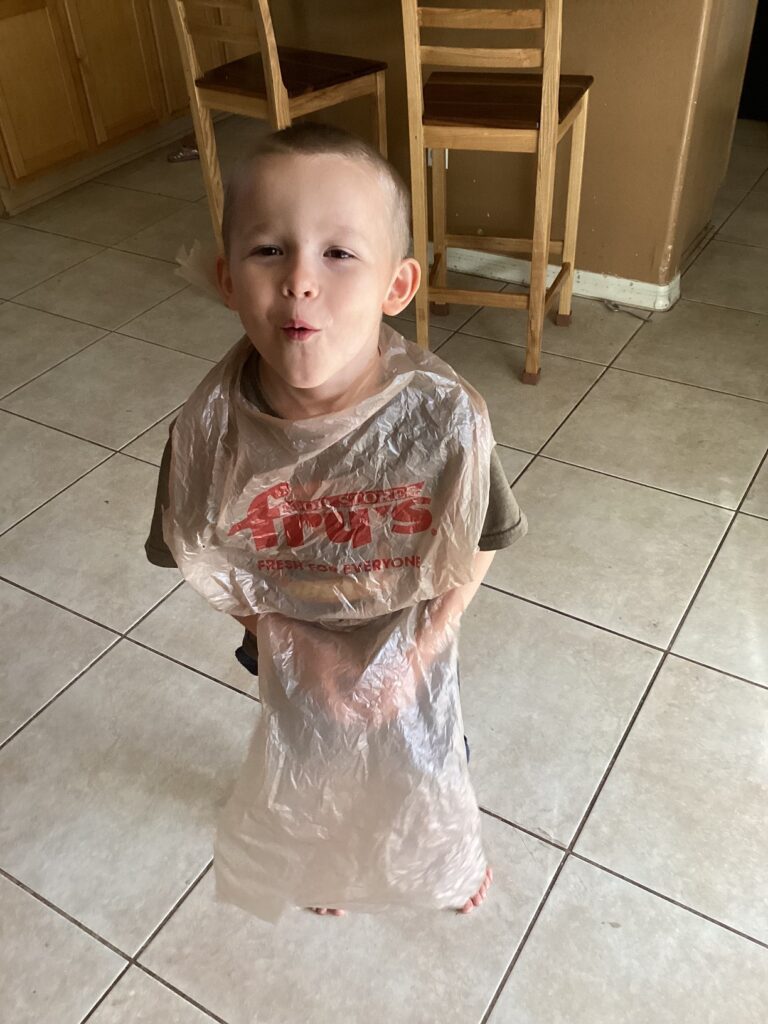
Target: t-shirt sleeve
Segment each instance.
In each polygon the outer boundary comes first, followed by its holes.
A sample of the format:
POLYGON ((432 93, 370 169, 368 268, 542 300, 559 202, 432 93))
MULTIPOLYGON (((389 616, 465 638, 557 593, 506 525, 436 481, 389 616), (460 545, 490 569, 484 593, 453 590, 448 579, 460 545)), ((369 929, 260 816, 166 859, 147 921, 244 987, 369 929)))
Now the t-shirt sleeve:
POLYGON ((149 535, 145 543, 145 551, 148 559, 152 564, 162 567, 176 568, 176 564, 173 554, 164 541, 162 523, 163 511, 169 506, 169 482, 171 451, 171 438, 170 431, 174 427, 172 422, 161 460, 154 506, 149 535))
POLYGON ((484 551, 497 550, 511 545, 527 533, 527 521, 524 513, 520 510, 498 455, 494 447, 491 455, 490 470, 490 484, 488 505, 485 521, 479 543, 479 550, 484 551))

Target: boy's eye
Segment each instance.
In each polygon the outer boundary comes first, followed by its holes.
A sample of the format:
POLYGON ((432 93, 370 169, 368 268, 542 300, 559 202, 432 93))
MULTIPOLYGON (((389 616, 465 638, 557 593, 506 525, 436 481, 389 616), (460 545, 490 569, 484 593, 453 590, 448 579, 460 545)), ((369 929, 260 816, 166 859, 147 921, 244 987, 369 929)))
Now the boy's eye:
POLYGON ((251 255, 262 256, 274 256, 282 254, 280 248, 274 245, 262 245, 254 247, 251 251, 251 255))
POLYGON ((353 255, 348 251, 338 247, 333 247, 326 250, 326 255, 334 259, 354 259, 353 255))

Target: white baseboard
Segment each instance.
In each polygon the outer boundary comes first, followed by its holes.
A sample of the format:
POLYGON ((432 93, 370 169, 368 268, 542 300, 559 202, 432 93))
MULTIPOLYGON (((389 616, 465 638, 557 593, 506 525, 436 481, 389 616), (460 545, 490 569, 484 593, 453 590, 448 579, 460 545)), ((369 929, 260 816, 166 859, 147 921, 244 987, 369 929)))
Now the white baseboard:
MULTIPOLYGON (((574 283, 574 295, 591 298, 607 299, 621 305, 628 305, 650 310, 666 310, 672 307, 680 297, 680 273, 669 283, 664 285, 592 272, 577 270, 574 283)), ((451 248, 448 252, 447 267, 452 270, 516 284, 528 284, 531 263, 522 259, 485 253, 467 249, 451 248)), ((560 268, 551 264, 548 269, 548 284, 552 281, 560 268)))

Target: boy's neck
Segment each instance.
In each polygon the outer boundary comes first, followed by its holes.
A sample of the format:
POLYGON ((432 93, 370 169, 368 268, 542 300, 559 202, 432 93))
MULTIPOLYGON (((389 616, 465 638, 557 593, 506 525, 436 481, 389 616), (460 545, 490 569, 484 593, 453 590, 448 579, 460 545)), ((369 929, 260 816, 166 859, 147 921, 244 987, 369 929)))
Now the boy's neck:
POLYGON ((377 347, 363 366, 348 379, 333 379, 316 388, 294 388, 283 379, 260 357, 257 364, 260 390, 269 407, 280 417, 291 420, 300 420, 337 412, 353 407, 380 390, 382 383, 382 368, 380 352, 377 347))

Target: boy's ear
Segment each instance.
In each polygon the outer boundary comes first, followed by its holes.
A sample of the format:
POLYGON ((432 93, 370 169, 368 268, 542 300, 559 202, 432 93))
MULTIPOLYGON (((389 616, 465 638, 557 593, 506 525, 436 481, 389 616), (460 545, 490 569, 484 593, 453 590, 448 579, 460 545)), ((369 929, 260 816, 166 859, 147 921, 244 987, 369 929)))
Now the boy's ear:
POLYGON ((394 316, 401 312, 410 302, 418 290, 421 278, 421 269, 419 263, 413 258, 407 258, 400 261, 395 275, 391 283, 389 290, 382 307, 383 314, 394 316))
POLYGON ((217 258, 216 269, 216 273, 218 288, 224 302, 231 309, 236 309, 234 302, 234 287, 226 258, 220 254, 217 258))

